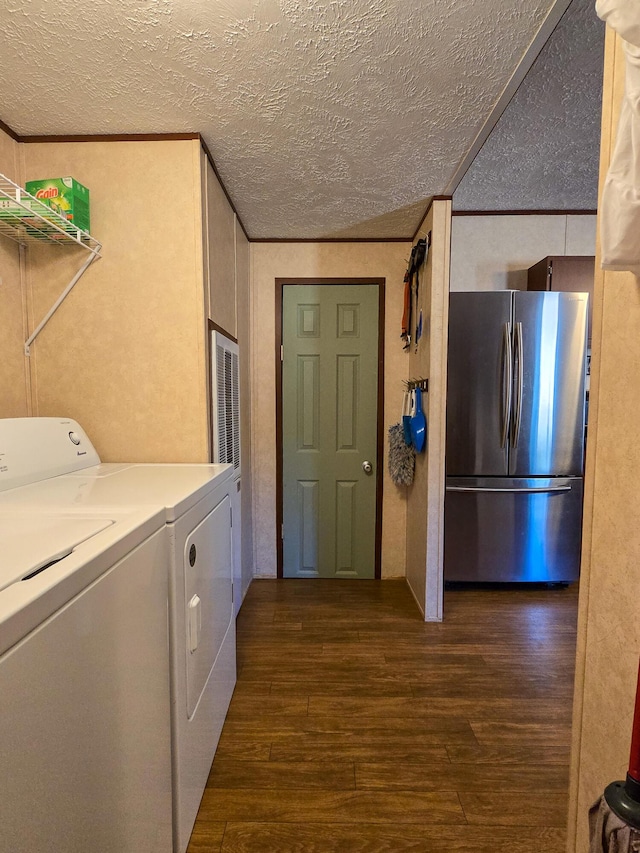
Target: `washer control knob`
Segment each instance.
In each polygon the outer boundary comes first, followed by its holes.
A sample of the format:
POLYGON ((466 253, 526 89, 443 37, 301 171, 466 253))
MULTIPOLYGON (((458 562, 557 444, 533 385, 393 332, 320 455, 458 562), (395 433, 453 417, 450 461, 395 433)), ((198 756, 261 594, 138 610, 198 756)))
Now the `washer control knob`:
POLYGON ((78 445, 82 442, 81 441, 80 437, 74 432, 72 431, 68 434, 71 441, 74 445, 78 445))

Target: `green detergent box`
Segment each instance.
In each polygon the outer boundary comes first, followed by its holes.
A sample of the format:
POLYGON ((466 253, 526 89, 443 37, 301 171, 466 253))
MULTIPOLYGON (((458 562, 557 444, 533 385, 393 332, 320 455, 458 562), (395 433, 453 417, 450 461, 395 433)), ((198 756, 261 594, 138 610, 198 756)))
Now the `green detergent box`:
POLYGON ((46 204, 78 228, 86 232, 90 232, 90 215, 89 190, 70 176, 61 178, 27 181, 25 187, 27 192, 46 204))

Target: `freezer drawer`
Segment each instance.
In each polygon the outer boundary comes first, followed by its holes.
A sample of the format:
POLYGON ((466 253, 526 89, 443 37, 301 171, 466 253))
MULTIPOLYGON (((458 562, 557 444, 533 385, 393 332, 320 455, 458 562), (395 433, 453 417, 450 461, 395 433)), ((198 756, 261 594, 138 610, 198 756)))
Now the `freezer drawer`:
POLYGON ((578 579, 580 562, 583 478, 448 478, 446 482, 445 519, 444 579, 448 581, 489 582, 572 582, 578 579))

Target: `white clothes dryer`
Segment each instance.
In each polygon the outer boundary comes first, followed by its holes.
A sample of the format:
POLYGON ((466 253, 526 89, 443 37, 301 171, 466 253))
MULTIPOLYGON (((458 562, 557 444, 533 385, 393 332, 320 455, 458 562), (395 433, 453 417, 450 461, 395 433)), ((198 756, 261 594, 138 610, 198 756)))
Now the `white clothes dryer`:
MULTIPOLYGON (((4 422, 4 430, 28 431, 32 445, 55 448, 67 461, 53 466, 55 473, 49 480, 24 485, 0 494, 0 513, 4 505, 39 507, 46 511, 91 512, 119 509, 137 510, 156 505, 163 506, 168 546, 169 584, 172 762, 173 839, 174 853, 185 853, 236 681, 235 624, 233 605, 232 520, 230 497, 233 469, 231 465, 147 464, 101 463, 87 435, 77 423, 66 419, 32 418, 4 422)), ((0 487, 2 482, 2 462, 0 458, 0 487)))

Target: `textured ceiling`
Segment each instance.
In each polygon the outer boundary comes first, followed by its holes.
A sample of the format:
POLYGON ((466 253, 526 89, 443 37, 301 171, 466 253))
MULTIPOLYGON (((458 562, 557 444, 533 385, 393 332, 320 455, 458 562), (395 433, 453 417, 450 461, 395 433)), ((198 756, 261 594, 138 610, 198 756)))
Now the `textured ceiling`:
POLYGON ((552 7, 551 0, 333 0, 1 0, 0 117, 19 135, 200 132, 212 153, 219 173, 251 238, 404 237, 412 235, 429 200, 448 185, 552 7))
POLYGON ((453 197, 453 210, 568 210, 596 210, 600 137, 600 118, 605 24, 595 15, 593 0, 574 0, 571 4, 456 190, 453 197))

